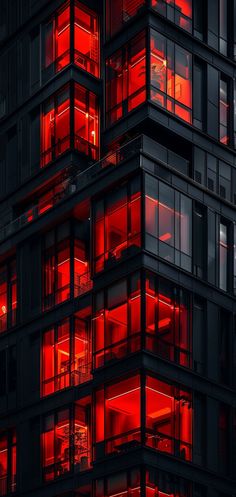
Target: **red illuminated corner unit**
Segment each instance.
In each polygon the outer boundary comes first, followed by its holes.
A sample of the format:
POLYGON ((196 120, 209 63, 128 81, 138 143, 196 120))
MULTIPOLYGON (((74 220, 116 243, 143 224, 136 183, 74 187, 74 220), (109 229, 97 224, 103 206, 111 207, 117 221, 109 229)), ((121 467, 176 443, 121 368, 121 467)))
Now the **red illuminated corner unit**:
POLYGON ((192 455, 192 394, 179 387, 165 383, 157 378, 147 375, 142 378, 142 385, 140 375, 136 375, 100 389, 96 393, 96 400, 95 413, 97 422, 96 426, 95 451, 97 460, 104 455, 104 441, 105 443, 105 454, 122 454, 142 444, 142 440, 146 440, 144 444, 153 449, 191 461, 192 455), (145 426, 142 425, 141 419, 142 405, 145 410, 145 426))
POLYGON ((0 496, 4 496, 8 494, 16 491, 16 434, 15 430, 10 430, 6 432, 0 433, 0 496))
POLYGON ((41 167, 44 167, 54 160, 66 151, 70 149, 76 150, 86 155, 92 159, 98 159, 99 151, 99 122, 98 101, 97 96, 85 88, 77 84, 68 85, 52 96, 49 100, 44 103, 41 118, 41 167))
POLYGON ((73 14, 73 2, 67 1, 42 27, 42 40, 43 78, 45 81, 54 74, 57 73, 73 62, 80 68, 96 77, 100 76, 100 57, 99 34, 99 26, 98 15, 89 9, 83 4, 76 1, 73 14), (71 24, 74 16, 74 39, 71 44, 71 24))
POLYGON ((169 18, 170 20, 174 20, 175 23, 183 29, 189 32, 192 32, 192 0, 151 0, 151 4, 152 8, 162 15, 169 18))

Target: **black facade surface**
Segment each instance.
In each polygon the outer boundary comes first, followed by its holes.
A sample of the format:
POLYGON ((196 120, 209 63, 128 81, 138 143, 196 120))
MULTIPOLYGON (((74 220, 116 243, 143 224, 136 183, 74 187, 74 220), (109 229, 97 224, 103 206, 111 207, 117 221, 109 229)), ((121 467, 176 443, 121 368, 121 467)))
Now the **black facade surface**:
MULTIPOLYGON (((0 495, 31 497, 103 497, 122 496, 217 497, 235 496, 236 446, 236 131, 235 0, 118 0, 50 0, 0 0, 0 495), (184 402, 192 412, 192 440, 181 449, 181 436, 171 436, 172 450, 160 448, 160 431, 153 436, 156 446, 149 444, 147 377, 173 388, 172 403, 184 402), (140 380, 140 434, 119 436, 115 450, 108 449, 116 435, 99 439, 98 395, 103 392, 103 410, 108 389, 117 384, 119 389, 130 378, 140 380), (94 54, 84 57, 84 66, 74 58, 75 13, 78 6, 98 20, 100 47, 100 73, 96 73, 92 61, 94 54), (112 298, 121 299, 123 282, 126 286, 126 341, 119 337, 125 350, 116 355, 105 316, 103 351, 96 352, 96 320, 113 309, 112 298), (45 32, 58 29, 56 16, 68 6, 70 14, 69 59, 60 70, 56 56, 46 69, 45 32), (68 468, 64 472, 62 460, 46 466, 43 450, 49 417, 55 436, 61 412, 67 410, 68 468), (68 368, 46 380, 46 335, 53 329, 53 360, 58 361, 59 330, 63 324, 68 327, 68 368), (171 304, 174 316, 166 331, 174 330, 171 344, 158 336, 158 347, 151 346, 146 337, 160 331, 160 295, 171 304), (86 323, 88 362, 84 381, 76 367, 76 320, 86 323), (116 219, 127 237, 112 247, 111 237, 120 236, 119 229, 112 234, 107 219, 115 205, 127 207, 116 219), (89 430, 86 441, 89 447, 78 463, 76 437, 77 407, 82 420, 80 427, 89 430), (82 114, 91 121, 87 139, 76 128, 76 111, 82 90, 86 89, 82 114), (189 343, 187 353, 181 341, 176 315, 181 310, 186 316, 189 343), (137 295, 140 299, 137 347, 132 336, 132 301, 137 295), (132 77, 131 72, 139 62, 133 41, 142 31, 144 43, 141 70, 132 77), (155 299, 154 329, 148 328, 148 298, 155 299), (59 108, 70 116, 63 122, 63 139, 57 134, 59 108), (60 284, 60 262, 68 263, 66 286, 60 284), (191 82, 183 94, 179 76, 191 82), (161 40, 166 40, 166 56, 161 56, 161 40), (190 16, 181 14, 187 4, 192 6, 190 16), (84 274, 76 268, 80 262, 87 268, 84 274), (138 296, 133 288, 136 276, 139 282, 138 296), (145 88, 138 87, 138 77, 144 78, 145 88), (191 94, 189 108, 185 101, 188 90, 191 94), (153 32, 160 43, 152 46, 153 32), (62 89, 70 96, 63 102, 62 89), (222 81, 226 84, 227 94, 222 91, 222 81), (50 108, 49 124, 44 124, 50 108), (187 107, 192 117, 186 119, 187 107), (183 55, 179 62, 176 50, 183 55), (163 73, 167 83, 162 86, 163 73)), ((181 414, 175 409, 171 425, 180 422, 181 414)), ((119 424, 114 416, 112 434, 119 424)), ((166 434, 165 444, 171 443, 166 434)))

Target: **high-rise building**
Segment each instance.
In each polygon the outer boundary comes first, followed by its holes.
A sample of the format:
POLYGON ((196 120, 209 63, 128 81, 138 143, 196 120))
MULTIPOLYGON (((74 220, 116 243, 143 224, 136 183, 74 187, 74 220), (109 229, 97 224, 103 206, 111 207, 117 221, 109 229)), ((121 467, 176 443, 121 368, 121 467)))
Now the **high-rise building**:
POLYGON ((236 0, 0 0, 0 496, 39 497, 231 497, 236 495, 236 104, 236 0))

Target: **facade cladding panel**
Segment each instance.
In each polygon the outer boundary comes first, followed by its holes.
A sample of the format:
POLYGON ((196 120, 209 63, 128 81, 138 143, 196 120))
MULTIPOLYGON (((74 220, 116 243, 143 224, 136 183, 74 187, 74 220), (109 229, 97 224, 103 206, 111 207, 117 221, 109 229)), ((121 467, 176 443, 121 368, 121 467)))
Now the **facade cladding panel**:
POLYGON ((0 5, 0 496, 43 497, 233 497, 236 485, 236 166, 236 68, 236 0, 11 0, 1 0, 0 5))

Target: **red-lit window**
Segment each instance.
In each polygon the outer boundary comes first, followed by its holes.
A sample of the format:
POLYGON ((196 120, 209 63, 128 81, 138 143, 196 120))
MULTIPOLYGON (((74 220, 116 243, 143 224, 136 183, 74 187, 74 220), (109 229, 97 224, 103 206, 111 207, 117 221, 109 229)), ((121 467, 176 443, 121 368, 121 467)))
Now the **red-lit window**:
POLYGON ((139 179, 137 178, 128 185, 113 191, 111 195, 107 196, 106 200, 99 200, 95 203, 93 231, 94 243, 94 268, 95 272, 101 271, 105 267, 127 255, 138 247, 140 247, 141 241, 140 233, 141 231, 141 199, 139 179))
POLYGON ((16 324, 17 300, 17 286, 16 265, 16 261, 14 260, 9 263, 5 265, 0 268, 0 333, 4 331, 8 328, 16 324))
POLYGON ((43 45, 42 49, 43 57, 43 67, 44 71, 49 73, 49 75, 59 71, 69 64, 70 60, 70 8, 68 3, 60 10, 59 10, 49 22, 43 26, 43 45))
POLYGON ((49 308, 62 302, 68 299, 73 295, 76 297, 90 290, 92 286, 90 275, 88 262, 86 260, 86 254, 84 242, 75 239, 73 244, 69 238, 69 230, 66 226, 67 236, 65 231, 65 239, 61 239, 60 228, 54 233, 47 234, 45 241, 45 249, 43 255, 43 294, 44 308, 49 308))
POLYGON ((82 311, 78 312, 72 320, 67 319, 50 329, 44 332, 43 336, 41 362, 42 386, 42 396, 46 396, 64 388, 80 384, 87 381, 91 378, 91 351, 90 328, 90 318, 87 308, 82 311))
POLYGON ((192 0, 152 0, 151 6, 155 10, 162 15, 166 17, 170 20, 175 22, 179 26, 183 29, 189 32, 192 32, 192 0))
POLYGON ((91 432, 89 418, 90 420, 90 401, 88 397, 77 402, 74 407, 73 413, 68 409, 61 410, 54 414, 45 416, 44 420, 42 438, 42 459, 44 480, 49 481, 61 476, 72 470, 75 466, 77 471, 87 470, 91 462, 91 432))
POLYGON ((43 105, 43 109, 41 121, 41 167, 45 166, 64 152, 70 147, 70 107, 69 88, 66 88, 61 91, 52 97, 43 105))
POLYGON ((104 393, 102 390, 97 391, 96 398, 96 443, 98 444, 104 440, 106 443, 106 454, 111 452, 120 453, 140 444, 141 438, 140 432, 141 420, 141 397, 140 376, 134 376, 130 378, 106 387, 104 393))
POLYGON ((172 385, 167 384, 155 378, 147 377, 146 384, 146 441, 147 445, 157 450, 178 456, 186 460, 191 460, 192 456, 192 405, 191 394, 172 385))
POLYGON ((94 368, 99 367, 110 361, 119 359, 140 349, 141 317, 141 299, 140 276, 138 272, 127 280, 123 280, 109 287, 105 292, 101 292, 96 295, 94 302, 93 332, 94 348, 94 368))
POLYGON ((99 66, 100 64, 99 39, 98 16, 80 3, 76 1, 75 10, 74 39, 74 61, 76 65, 95 76, 99 77, 100 70, 99 66))
POLYGON ((219 117, 220 125, 219 130, 219 134, 220 142, 226 145, 230 144, 229 143, 229 107, 228 86, 229 86, 227 81, 220 79, 220 98, 219 117))
POLYGON ((98 159, 99 135, 98 108, 98 103, 97 98, 94 94, 78 84, 75 85, 74 118, 75 149, 90 156, 94 159, 98 159))
POLYGON ((173 113, 188 123, 192 123, 192 58, 191 54, 179 46, 168 40, 157 32, 151 29, 151 65, 150 69, 151 91, 151 98, 153 102, 173 113))
POLYGON ((191 367, 192 363, 191 348, 192 350, 191 337, 190 319, 189 310, 189 300, 185 292, 175 288, 166 282, 158 279, 152 274, 147 274, 146 279, 146 348, 150 351, 164 358, 172 361, 186 367, 191 367))
POLYGON ((146 45, 145 32, 142 32, 121 49, 111 56, 106 62, 106 100, 107 122, 108 125, 116 121, 143 103, 146 99, 146 45))
POLYGON ((165 383, 156 378, 148 376, 144 378, 145 384, 141 388, 141 377, 137 375, 107 386, 102 390, 97 390, 95 397, 95 411, 96 427, 95 431, 96 457, 101 457, 103 450, 100 444, 105 441, 105 452, 121 454, 138 446, 141 442, 141 430, 145 435, 145 444, 154 449, 171 454, 186 460, 191 460, 192 456, 192 394, 179 387, 165 383), (146 423, 141 429, 141 402, 145 409, 146 423))
POLYGON ((140 470, 135 468, 131 470, 114 474, 104 479, 97 480, 95 488, 95 497, 139 497, 141 494, 141 479, 140 470))
POLYGON ((146 176, 145 224, 146 238, 146 248, 152 252, 157 253, 166 260, 175 264, 188 271, 192 270, 192 201, 187 197, 174 190, 174 189, 152 177, 146 176))
POLYGON ((97 96, 82 86, 74 84, 74 99, 72 102, 71 88, 67 87, 55 94, 43 105, 41 120, 41 167, 45 167, 49 163, 73 146, 77 150, 82 153, 87 155, 93 159, 97 159, 99 154, 99 122, 98 101, 97 96), (71 109, 74 109, 74 129, 71 128, 71 109))
POLYGON ((4 496, 9 493, 12 493, 16 491, 16 433, 14 429, 6 433, 0 434, 0 496, 4 496))
POLYGON ((143 11, 143 7, 146 5, 146 0, 106 0, 106 34, 107 38, 112 36, 121 29, 123 25, 124 25, 138 13, 143 11))

